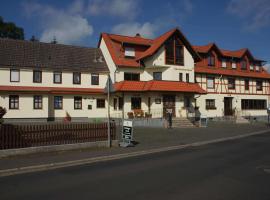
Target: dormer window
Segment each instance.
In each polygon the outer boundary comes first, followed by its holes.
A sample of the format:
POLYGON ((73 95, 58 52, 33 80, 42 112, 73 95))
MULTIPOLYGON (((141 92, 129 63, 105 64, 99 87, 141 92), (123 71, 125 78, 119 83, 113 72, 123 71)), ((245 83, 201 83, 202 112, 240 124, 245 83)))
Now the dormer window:
POLYGON ((254 71, 252 70, 254 70, 254 65, 252 63, 250 66, 250 70, 254 71))
POLYGON ((125 54, 124 52, 125 56, 126 57, 135 57, 135 49, 130 47, 125 47, 125 54))
POLYGON ((256 71, 260 71, 260 66, 256 65, 256 71))
POLYGON ((242 70, 246 70, 247 68, 247 64, 246 60, 242 60, 241 63, 241 68, 242 70))
POLYGON ((236 62, 232 61, 232 69, 236 69, 236 62))
POLYGON ((227 64, 225 59, 223 59, 222 62, 222 67, 225 68, 227 67, 227 64))
POLYGON ((208 59, 208 66, 215 66, 215 57, 211 52, 208 56, 207 61, 208 59))
POLYGON ((165 44, 165 56, 166 60, 165 63, 169 65, 184 65, 184 48, 182 44, 177 37, 171 37, 170 40, 169 38, 165 44))

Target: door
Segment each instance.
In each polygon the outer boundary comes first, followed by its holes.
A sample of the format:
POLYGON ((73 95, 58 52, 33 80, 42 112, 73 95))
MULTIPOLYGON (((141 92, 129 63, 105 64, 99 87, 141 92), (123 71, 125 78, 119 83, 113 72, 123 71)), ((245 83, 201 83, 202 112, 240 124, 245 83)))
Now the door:
POLYGON ((233 115, 232 100, 234 98, 230 97, 224 97, 224 115, 227 116, 231 116, 233 115))
POLYGON ((167 112, 170 111, 172 112, 172 116, 175 117, 175 96, 173 95, 164 95, 163 98, 163 117, 166 117, 167 116, 167 112))

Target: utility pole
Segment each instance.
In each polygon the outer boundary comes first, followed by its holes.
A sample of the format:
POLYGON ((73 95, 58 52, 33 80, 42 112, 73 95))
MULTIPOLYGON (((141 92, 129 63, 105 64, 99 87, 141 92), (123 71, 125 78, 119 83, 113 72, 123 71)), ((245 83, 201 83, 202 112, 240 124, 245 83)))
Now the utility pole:
POLYGON ((107 129, 108 136, 108 147, 111 147, 111 140, 110 125, 110 87, 111 89, 110 82, 110 76, 108 73, 107 86, 107 97, 108 107, 107 105, 108 109, 108 120, 107 118, 108 122, 107 121, 108 125, 107 123, 108 131, 107 129))

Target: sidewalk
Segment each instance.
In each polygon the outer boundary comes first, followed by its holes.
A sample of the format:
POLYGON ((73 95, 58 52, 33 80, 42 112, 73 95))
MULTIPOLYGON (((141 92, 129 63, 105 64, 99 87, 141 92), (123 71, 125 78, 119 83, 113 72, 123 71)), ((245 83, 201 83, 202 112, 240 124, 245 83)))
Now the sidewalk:
POLYGON ((202 142, 246 134, 264 130, 270 132, 269 127, 262 123, 250 124, 236 124, 224 123, 212 123, 206 128, 167 129, 163 128, 135 128, 134 133, 134 140, 139 143, 134 147, 126 148, 117 148, 115 147, 110 149, 106 148, 95 148, 80 150, 60 152, 36 154, 4 158, 0 159, 0 170, 12 169, 31 166, 64 162, 93 158, 103 156, 108 156, 126 153, 128 153, 146 150, 153 150, 159 148, 188 144, 198 142, 202 142))

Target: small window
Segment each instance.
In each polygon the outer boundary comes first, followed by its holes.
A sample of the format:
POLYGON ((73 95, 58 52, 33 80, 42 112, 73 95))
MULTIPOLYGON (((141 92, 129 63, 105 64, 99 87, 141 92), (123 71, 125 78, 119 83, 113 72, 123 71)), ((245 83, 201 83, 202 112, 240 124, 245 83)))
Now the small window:
POLYGON ((10 72, 10 82, 19 82, 20 80, 20 70, 16 69, 11 69, 10 72))
POLYGON ((99 74, 91 74, 91 84, 94 85, 99 85, 99 74))
POLYGON ((254 65, 252 63, 250 66, 250 70, 253 71, 254 69, 254 65))
POLYGON ((228 89, 235 89, 235 79, 233 78, 228 78, 228 89))
POLYGON ((186 77, 186 82, 189 83, 189 74, 187 72, 186 77))
POLYGON ((222 67, 225 68, 227 67, 227 64, 225 59, 223 59, 222 62, 222 67))
POLYGON ((256 83, 256 87, 257 91, 262 91, 263 87, 263 84, 261 80, 257 80, 256 83))
POLYGON ((9 98, 9 109, 19 109, 19 96, 17 95, 10 95, 9 98))
POLYGON ((105 108, 105 99, 97 99, 97 108, 105 108))
POLYGON ((33 73, 33 82, 36 83, 41 83, 42 81, 42 71, 36 70, 34 70, 33 73))
POLYGON ((123 102, 123 97, 119 97, 118 100, 118 109, 121 110, 123 109, 124 101, 123 102))
POLYGON ((125 48, 125 57, 135 57, 135 49, 134 48, 126 47, 125 48))
POLYGON ((210 54, 209 54, 207 59, 208 61, 208 66, 215 66, 215 57, 212 53, 210 54))
POLYGON ((117 110, 117 98, 114 98, 113 101, 113 106, 114 110, 117 110))
POLYGON ((260 66, 256 66, 256 71, 260 71, 260 66))
POLYGON ((215 103, 215 99, 206 99, 206 110, 216 109, 215 103))
POLYGON ((54 96, 54 109, 62 109, 63 107, 63 97, 61 96, 54 96))
POLYGON ((182 82, 183 80, 183 74, 181 73, 179 73, 179 81, 182 82))
POLYGON ((139 97, 132 97, 131 100, 131 108, 132 110, 137 109, 141 109, 141 98, 139 97))
POLYGON ((74 72, 73 75, 73 84, 81 84, 81 73, 79 72, 74 72))
POLYGON ((80 96, 75 96, 74 99, 74 109, 77 110, 81 110, 82 108, 82 97, 80 96))
POLYGON ((244 80, 245 84, 245 90, 249 90, 249 79, 246 79, 244 80))
POLYGON ((246 70, 247 68, 247 64, 246 60, 242 60, 241 63, 241 68, 242 70, 246 70))
POLYGON ((35 95, 33 99, 34 101, 34 109, 42 109, 42 96, 40 95, 35 95))
POLYGON ((53 77, 54 76, 53 80, 55 84, 61 84, 62 82, 62 72, 54 72, 54 73, 53 77))
POLYGON ((124 80, 131 81, 140 81, 140 74, 138 73, 124 73, 124 80))
POLYGON ((215 85, 214 81, 214 77, 207 77, 207 88, 212 89, 214 89, 215 85))
POLYGON ((153 79, 156 80, 162 80, 162 72, 153 72, 153 79))
POLYGON ((236 69, 236 62, 232 62, 232 69, 236 69))

